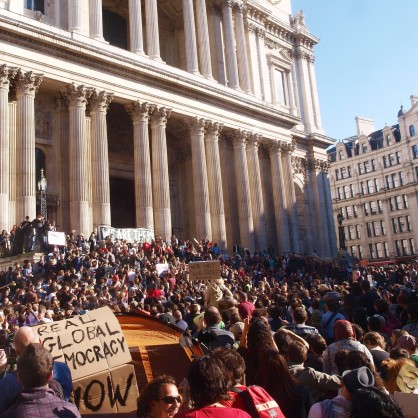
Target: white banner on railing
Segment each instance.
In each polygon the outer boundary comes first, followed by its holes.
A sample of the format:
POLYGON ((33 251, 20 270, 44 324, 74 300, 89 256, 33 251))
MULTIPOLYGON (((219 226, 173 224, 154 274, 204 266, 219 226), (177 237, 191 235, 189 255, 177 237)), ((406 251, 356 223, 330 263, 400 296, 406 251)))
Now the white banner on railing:
POLYGON ((154 238, 154 231, 149 229, 141 228, 117 228, 101 226, 98 230, 99 239, 104 240, 111 236, 112 236, 112 240, 122 240, 131 243, 135 241, 140 242, 151 242, 154 238))

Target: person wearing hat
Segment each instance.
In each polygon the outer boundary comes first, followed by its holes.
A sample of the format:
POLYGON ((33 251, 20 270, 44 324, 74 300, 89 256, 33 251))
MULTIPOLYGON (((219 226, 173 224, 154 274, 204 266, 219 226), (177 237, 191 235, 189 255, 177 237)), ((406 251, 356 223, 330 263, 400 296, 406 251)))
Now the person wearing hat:
POLYGON ((375 382, 373 375, 367 367, 361 367, 361 368, 345 371, 343 374, 341 382, 341 388, 337 397, 316 403, 312 406, 309 412, 308 418, 325 418, 331 416, 338 418, 345 418, 350 416, 352 408, 352 397, 357 389, 365 389, 373 387, 375 382))

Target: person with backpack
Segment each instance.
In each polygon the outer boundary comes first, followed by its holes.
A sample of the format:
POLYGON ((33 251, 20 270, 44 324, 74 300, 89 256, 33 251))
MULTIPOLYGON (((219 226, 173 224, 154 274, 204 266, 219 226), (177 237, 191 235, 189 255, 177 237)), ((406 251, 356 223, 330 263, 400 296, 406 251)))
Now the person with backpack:
POLYGON ((229 407, 241 409, 250 414, 252 418, 285 418, 276 401, 260 386, 253 385, 248 387, 243 384, 245 377, 245 363, 243 358, 234 350, 223 348, 218 348, 213 351, 213 356, 221 361, 224 367, 229 380, 228 387, 228 391, 229 399, 221 401, 221 404, 229 407))
POLYGON ((367 367, 362 367, 360 368, 344 372, 342 377, 340 393, 335 398, 316 403, 312 406, 309 412, 308 418, 345 418, 351 416, 352 406, 352 398, 357 389, 369 389, 373 387, 375 382, 373 375, 367 367))

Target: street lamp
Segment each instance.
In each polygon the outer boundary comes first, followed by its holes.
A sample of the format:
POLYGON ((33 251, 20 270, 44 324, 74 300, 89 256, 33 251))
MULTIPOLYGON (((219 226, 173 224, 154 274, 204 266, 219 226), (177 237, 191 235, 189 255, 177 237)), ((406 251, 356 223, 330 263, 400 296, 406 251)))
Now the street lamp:
POLYGON ((339 225, 338 227, 339 237, 339 242, 340 250, 345 251, 346 251, 345 240, 344 228, 342 225, 344 218, 342 214, 340 212, 337 216, 337 221, 339 225))
POLYGON ((47 184, 47 180, 44 174, 44 170, 42 167, 41 172, 41 176, 39 181, 38 182, 38 189, 40 192, 40 212, 42 216, 46 219, 47 219, 47 205, 46 198, 47 184))

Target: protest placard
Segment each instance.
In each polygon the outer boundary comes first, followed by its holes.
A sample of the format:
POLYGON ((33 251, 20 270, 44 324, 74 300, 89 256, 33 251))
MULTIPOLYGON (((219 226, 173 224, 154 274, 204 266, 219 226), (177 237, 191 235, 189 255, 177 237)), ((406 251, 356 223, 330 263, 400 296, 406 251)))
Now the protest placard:
POLYGON ((47 234, 48 241, 48 245, 55 246, 66 246, 66 239, 65 234, 64 232, 52 231, 48 231, 47 234))
POLYGON ((155 265, 158 276, 162 275, 160 274, 162 273, 169 270, 169 266, 168 263, 159 263, 155 265))
POLYGON ((404 414, 405 418, 418 418, 418 394, 410 393, 394 392, 394 398, 397 403, 402 410, 403 414, 404 414))
POLYGON ((212 261, 191 262, 188 264, 190 279, 193 280, 205 280, 212 281, 220 279, 220 260, 214 260, 212 261))
POLYGON ((138 390, 133 366, 125 364, 132 360, 131 354, 119 323, 112 311, 107 306, 88 313, 59 321, 40 325, 35 327, 44 347, 50 352, 55 361, 61 361, 66 363, 70 369, 73 381, 76 404, 84 414, 95 413, 130 412, 135 410, 136 406, 132 399, 137 400, 138 390))

